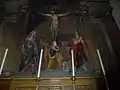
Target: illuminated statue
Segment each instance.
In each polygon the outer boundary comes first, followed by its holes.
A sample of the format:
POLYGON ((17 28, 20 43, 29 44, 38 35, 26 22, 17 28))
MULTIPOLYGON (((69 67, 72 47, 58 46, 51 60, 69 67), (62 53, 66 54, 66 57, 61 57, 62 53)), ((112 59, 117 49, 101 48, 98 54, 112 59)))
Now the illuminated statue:
POLYGON ((73 45, 74 57, 76 69, 79 70, 82 65, 82 67, 86 72, 87 70, 87 69, 84 65, 84 64, 87 60, 87 55, 86 57, 87 54, 86 49, 87 45, 85 41, 83 39, 79 34, 78 32, 75 32, 75 38, 73 40, 73 45))
POLYGON ((50 48, 49 53, 49 57, 50 61, 49 59, 48 69, 50 69, 61 68, 62 66, 62 62, 61 58, 62 60, 61 56, 59 46, 58 46, 56 41, 53 41, 53 42, 50 48), (57 66, 57 64, 58 64, 58 65, 57 66))
POLYGON ((49 14, 40 13, 41 15, 48 16, 52 18, 51 28, 50 28, 52 33, 52 37, 53 37, 55 41, 58 35, 59 27, 59 19, 58 18, 62 16, 68 15, 68 13, 64 14, 56 14, 54 10, 49 14))
POLYGON ((22 61, 21 65, 23 66, 20 66, 20 71, 24 71, 22 72, 26 71, 25 69, 26 66, 30 67, 29 70, 26 70, 28 71, 32 71, 30 72, 35 73, 37 70, 37 66, 39 58, 39 52, 37 44, 35 40, 36 36, 36 31, 32 31, 27 37, 25 40, 23 45, 22 46, 22 61))
POLYGON ((30 32, 30 33, 25 40, 26 42, 26 40, 31 41, 35 41, 36 33, 36 31, 34 31, 30 32))

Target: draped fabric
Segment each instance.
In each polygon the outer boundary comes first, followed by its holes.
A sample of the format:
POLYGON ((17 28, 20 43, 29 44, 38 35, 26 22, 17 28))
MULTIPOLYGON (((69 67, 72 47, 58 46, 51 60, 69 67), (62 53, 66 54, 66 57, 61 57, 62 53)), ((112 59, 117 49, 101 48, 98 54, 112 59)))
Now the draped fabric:
POLYGON ((23 66, 20 66, 20 71, 23 70, 27 65, 29 68, 29 70, 27 71, 36 72, 38 64, 39 57, 39 53, 40 49, 36 41, 36 32, 34 31, 32 31, 27 37, 24 42, 22 46, 22 50, 21 54, 22 54, 21 58, 22 60, 21 65, 23 66), (34 70, 33 67, 32 66, 34 66, 34 70))
POLYGON ((51 46, 49 53, 50 52, 49 58, 48 69, 52 69, 61 68, 62 66, 62 57, 60 51, 59 52, 59 47, 57 46, 51 46))
POLYGON ((82 65, 84 61, 83 62, 84 58, 86 61, 86 55, 84 49, 85 46, 84 46, 82 42, 80 42, 76 44, 73 44, 72 49, 73 47, 74 54, 75 66, 81 66, 82 65))

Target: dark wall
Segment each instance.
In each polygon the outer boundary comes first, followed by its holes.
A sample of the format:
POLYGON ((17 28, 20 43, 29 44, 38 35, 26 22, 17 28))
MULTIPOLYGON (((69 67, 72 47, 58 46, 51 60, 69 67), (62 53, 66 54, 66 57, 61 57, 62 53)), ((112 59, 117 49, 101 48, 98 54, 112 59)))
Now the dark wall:
POLYGON ((119 71, 120 67, 119 69, 120 61, 120 31, 115 21, 112 17, 113 16, 108 16, 110 17, 106 17, 103 21, 104 25, 105 24, 108 35, 111 41, 112 46, 115 53, 117 64, 116 62, 116 67, 118 64, 118 67, 117 68, 113 68, 107 71, 107 77, 109 84, 110 90, 116 90, 114 89, 119 90, 116 88, 120 88, 118 83, 119 81, 119 74, 120 76, 119 71))
POLYGON ((83 0, 29 0, 29 5, 30 3, 31 8, 41 8, 39 7, 44 6, 57 5, 69 5, 75 3, 80 3, 78 2, 83 0))
POLYGON ((3 2, 0 2, 0 24, 2 20, 4 15, 4 6, 3 2))

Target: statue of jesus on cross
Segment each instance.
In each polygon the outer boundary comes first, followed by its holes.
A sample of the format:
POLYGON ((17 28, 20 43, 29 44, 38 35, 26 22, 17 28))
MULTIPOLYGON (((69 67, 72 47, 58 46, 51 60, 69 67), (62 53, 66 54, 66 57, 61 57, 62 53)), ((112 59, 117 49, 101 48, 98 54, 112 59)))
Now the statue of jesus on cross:
POLYGON ((52 10, 50 14, 39 13, 42 15, 51 17, 52 19, 51 27, 50 27, 52 34, 53 39, 56 40, 58 34, 59 28, 59 22, 58 18, 64 16, 68 15, 70 13, 61 14, 57 14, 56 15, 55 10, 52 10))

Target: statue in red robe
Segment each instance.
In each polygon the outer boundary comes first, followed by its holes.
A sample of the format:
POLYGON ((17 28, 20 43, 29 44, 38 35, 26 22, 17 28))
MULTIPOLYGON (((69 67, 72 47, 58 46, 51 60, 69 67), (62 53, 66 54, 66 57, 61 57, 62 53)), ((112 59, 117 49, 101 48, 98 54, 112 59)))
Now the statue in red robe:
POLYGON ((78 32, 75 32, 75 38, 73 39, 73 43, 72 47, 74 52, 74 58, 76 69, 79 69, 84 63, 87 59, 86 55, 85 51, 86 52, 85 50, 86 46, 86 42, 81 38, 83 37, 80 37, 78 32))

